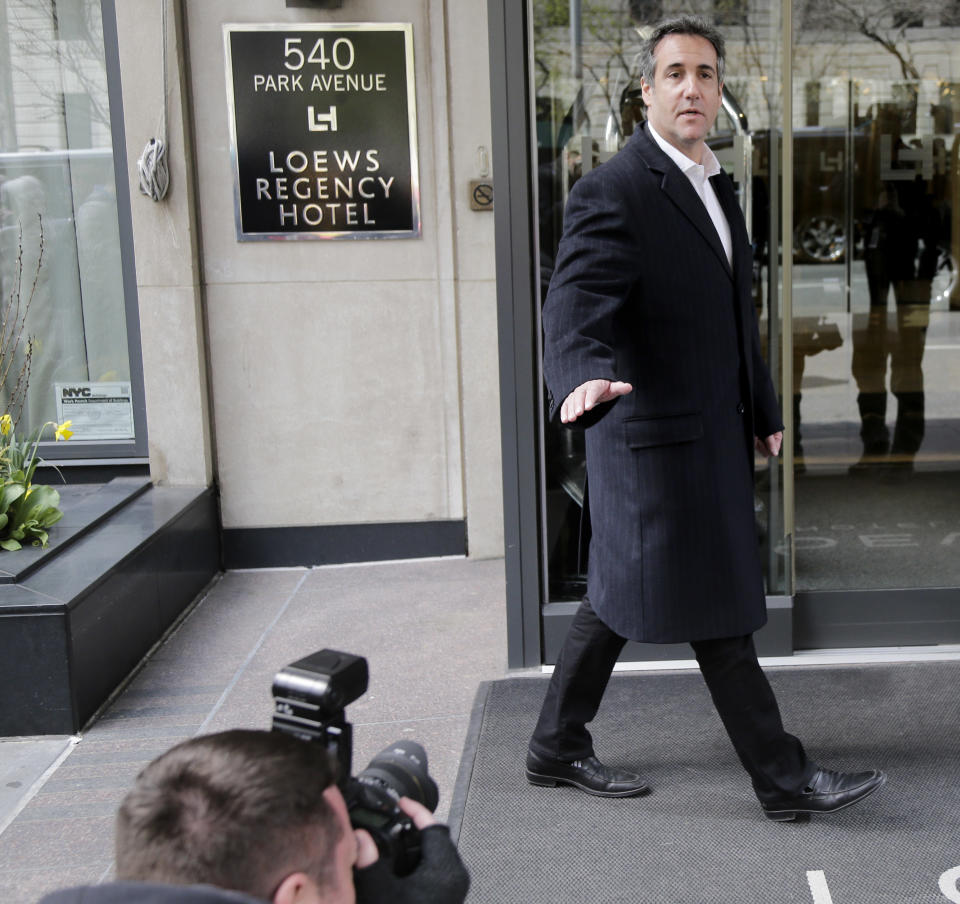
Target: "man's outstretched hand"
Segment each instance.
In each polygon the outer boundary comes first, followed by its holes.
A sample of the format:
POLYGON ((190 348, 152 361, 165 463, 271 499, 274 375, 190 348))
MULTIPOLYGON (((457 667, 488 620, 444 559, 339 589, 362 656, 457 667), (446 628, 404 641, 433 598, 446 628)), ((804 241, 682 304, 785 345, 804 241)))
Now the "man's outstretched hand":
POLYGON ((565 423, 572 423, 585 413, 593 409, 596 405, 611 401, 632 391, 632 385, 628 383, 603 379, 596 379, 585 382, 572 391, 563 402, 560 409, 561 421, 565 423))

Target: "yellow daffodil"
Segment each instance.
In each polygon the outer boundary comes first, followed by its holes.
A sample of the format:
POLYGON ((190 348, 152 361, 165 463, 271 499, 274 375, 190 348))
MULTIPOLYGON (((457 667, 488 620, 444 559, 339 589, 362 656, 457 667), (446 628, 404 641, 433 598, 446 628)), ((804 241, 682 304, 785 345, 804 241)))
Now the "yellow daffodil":
POLYGON ((0 418, 0 433, 4 436, 8 435, 12 429, 12 419, 10 413, 4 413, 0 418))
POLYGON ((72 420, 67 420, 61 424, 56 426, 55 433, 55 440, 58 441, 62 440, 66 441, 73 435, 73 431, 69 429, 72 424, 72 420))

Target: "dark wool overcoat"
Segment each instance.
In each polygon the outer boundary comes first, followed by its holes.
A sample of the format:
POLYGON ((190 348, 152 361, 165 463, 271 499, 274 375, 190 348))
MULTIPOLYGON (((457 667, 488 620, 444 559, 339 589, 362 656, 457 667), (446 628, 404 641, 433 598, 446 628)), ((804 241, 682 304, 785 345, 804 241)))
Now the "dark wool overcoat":
POLYGON ((660 643, 727 637, 753 632, 767 621, 754 509, 752 440, 782 430, 781 414, 760 346, 751 290, 752 258, 750 243, 730 179, 724 172, 710 179, 730 226, 733 246, 732 270, 705 206, 687 178, 642 127, 614 157, 580 179, 572 189, 565 212, 563 236, 543 311, 545 372, 552 417, 571 390, 596 377, 630 382, 634 391, 580 419, 585 426, 591 533, 587 591, 594 610, 613 631, 633 640, 660 643))

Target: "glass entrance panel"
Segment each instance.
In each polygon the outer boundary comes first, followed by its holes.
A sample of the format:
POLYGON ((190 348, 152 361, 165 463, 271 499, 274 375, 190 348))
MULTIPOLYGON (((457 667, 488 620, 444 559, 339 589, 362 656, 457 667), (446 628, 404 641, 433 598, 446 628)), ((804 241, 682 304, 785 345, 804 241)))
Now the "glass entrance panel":
MULTIPOLYGON (((97 393, 96 383, 110 388, 108 403, 129 398, 131 378, 101 6, 99 0, 6 0, 0 4, 0 286, 4 308, 0 364, 0 411, 10 412, 22 436, 59 417, 64 393, 97 393)), ((115 425, 75 424, 71 455, 85 439, 133 441, 132 416, 115 425)))
MULTIPOLYGON (((960 292, 957 281, 960 99, 960 33, 947 5, 898 10, 887 3, 830 4, 798 3, 794 11, 794 131, 793 402, 795 469, 795 567, 799 609, 806 591, 955 587, 960 584, 960 292)), ((928 643, 939 640, 934 626, 928 643)))
MULTIPOLYGON (((639 69, 640 43, 662 17, 690 11, 655 0, 533 0, 531 30, 533 70, 531 75, 537 150, 536 173, 540 303, 546 294, 563 225, 563 210, 571 188, 585 172, 602 165, 624 145, 644 118, 639 69)), ((780 31, 779 6, 720 1, 693 10, 721 29, 727 43, 727 71, 723 108, 708 141, 735 182, 755 247, 754 293, 761 334, 772 354, 771 371, 778 375, 779 340, 780 330, 778 253, 769 254, 769 236, 779 236, 779 211, 780 31)), ((548 602, 579 600, 585 592, 589 527, 583 517, 584 433, 548 420, 545 401, 542 420, 545 575, 548 602)), ((758 536, 768 568, 766 589, 772 594, 789 592, 790 562, 783 557, 784 536, 779 465, 758 462, 756 501, 758 536)))

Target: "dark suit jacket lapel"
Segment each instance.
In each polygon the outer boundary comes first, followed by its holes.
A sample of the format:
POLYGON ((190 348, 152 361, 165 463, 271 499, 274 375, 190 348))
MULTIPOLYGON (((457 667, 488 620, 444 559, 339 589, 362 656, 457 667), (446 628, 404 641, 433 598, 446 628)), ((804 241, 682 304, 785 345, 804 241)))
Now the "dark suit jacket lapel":
POLYGON ((645 123, 641 129, 626 147, 636 149, 650 170, 662 175, 661 188, 667 196, 691 222, 707 242, 723 264, 729 275, 733 276, 721 240, 705 206, 687 177, 661 149, 649 134, 645 123))
POLYGON ((747 287, 752 287, 752 250, 731 180, 724 172, 711 178, 714 189, 731 229, 734 279, 737 290, 735 294, 735 309, 742 359, 746 366, 748 385, 753 386, 753 362, 748 350, 749 329, 747 319, 754 317, 752 293, 747 287))
POLYGON ((733 252, 733 271, 735 281, 739 282, 744 279, 750 279, 752 275, 752 261, 750 255, 749 237, 746 242, 741 240, 742 224, 742 212, 738 203, 732 182, 726 173, 721 172, 710 180, 725 216, 730 226, 733 252))

